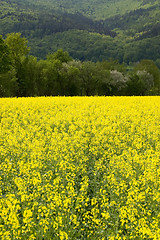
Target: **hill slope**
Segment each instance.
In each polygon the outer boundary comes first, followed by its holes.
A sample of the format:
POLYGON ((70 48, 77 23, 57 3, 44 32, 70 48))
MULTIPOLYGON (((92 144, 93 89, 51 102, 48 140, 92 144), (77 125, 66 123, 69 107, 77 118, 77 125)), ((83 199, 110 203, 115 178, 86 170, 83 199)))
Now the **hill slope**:
MULTIPOLYGON (((55 10, 59 10, 64 12, 73 13, 79 12, 93 19, 105 19, 112 16, 119 14, 122 15, 129 11, 130 11, 141 8, 147 8, 151 6, 158 4, 158 0, 80 0, 82 1, 76 0, 28 0, 26 1, 25 1, 24 5, 28 5, 28 4, 40 7, 47 9, 55 10)), ((23 2, 20 0, 16 0, 16 2, 23 2)))
POLYGON ((82 60, 90 60, 94 61, 112 58, 117 59, 121 62, 133 62, 138 61, 143 58, 147 58, 160 61, 160 48, 159 44, 160 36, 160 4, 158 0, 83 0, 31 0, 14 0, 10 1, 4 0, 0 0, 0 34, 4 35, 10 32, 21 32, 29 41, 31 48, 31 53, 40 58, 44 58, 50 51, 55 51, 59 48, 63 48, 69 52, 73 57, 82 60))
POLYGON ((11 31, 20 31, 24 34, 29 33, 27 32, 34 31, 35 36, 39 31, 39 35, 46 35, 58 32, 62 32, 71 29, 87 30, 90 32, 96 32, 108 35, 115 36, 115 33, 111 32, 108 28, 101 23, 101 21, 94 21, 86 17, 79 13, 72 14, 46 9, 41 9, 41 5, 34 5, 26 2, 22 2, 18 0, 11 3, 8 1, 0 0, 1 7, 0 12, 0 30, 3 35, 11 31))

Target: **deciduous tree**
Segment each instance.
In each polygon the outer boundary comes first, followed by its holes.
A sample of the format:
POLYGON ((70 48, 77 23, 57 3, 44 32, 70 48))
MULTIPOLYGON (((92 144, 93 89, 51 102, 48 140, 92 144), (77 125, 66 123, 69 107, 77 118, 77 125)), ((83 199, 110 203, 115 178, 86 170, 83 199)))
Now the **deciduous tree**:
POLYGON ((7 45, 3 39, 1 35, 0 36, 0 73, 4 73, 10 70, 11 68, 12 63, 12 59, 9 47, 7 45))

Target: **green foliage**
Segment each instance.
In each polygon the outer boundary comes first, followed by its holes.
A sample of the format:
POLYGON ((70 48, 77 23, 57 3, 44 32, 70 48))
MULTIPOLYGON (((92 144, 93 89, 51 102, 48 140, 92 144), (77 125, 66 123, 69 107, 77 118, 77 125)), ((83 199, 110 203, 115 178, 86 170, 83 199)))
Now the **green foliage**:
POLYGON ((31 47, 31 54, 33 55, 37 55, 37 52, 40 58, 45 58, 45 57, 48 53, 49 52, 56 52, 59 48, 63 48, 66 51, 75 59, 91 61, 95 62, 99 60, 101 61, 107 59, 119 57, 118 58, 121 63, 123 59, 123 54, 122 52, 123 46, 111 37, 109 36, 103 35, 96 33, 90 33, 86 31, 80 30, 70 30, 62 33, 57 33, 53 35, 47 36, 41 39, 35 38, 33 44, 32 41, 30 45, 31 47))
POLYGON ((160 94, 160 75, 158 67, 160 67, 159 55, 160 49, 159 40, 160 42, 160 5, 158 0, 145 1, 143 0, 116 0, 112 1, 108 0, 87 0, 78 1, 72 0, 38 0, 25 0, 27 1, 18 0, 10 1, 0 0, 0 30, 3 37, 0 37, 0 74, 1 96, 72 95, 137 95, 160 94), (133 69, 129 69, 135 62, 140 62, 133 69), (131 65, 127 68, 130 70, 127 74, 125 65, 131 65), (142 59, 151 59, 146 61, 142 59))
POLYGON ((34 1, 28 0, 24 1, 16 0, 13 2, 0 0, 1 7, 0 12, 0 29, 3 36, 8 33, 13 32, 21 32, 23 36, 29 39, 29 44, 31 48, 31 54, 35 56, 39 59, 43 58, 50 53, 62 48, 70 54, 73 58, 88 61, 98 61, 113 59, 117 59, 121 62, 131 63, 139 61, 144 58, 156 61, 159 57, 159 47, 160 25, 160 6, 158 0, 152 1, 136 0, 138 1, 129 0, 101 1, 84 0, 80 2, 71 0, 53 0, 43 1, 45 0, 34 1))
MULTIPOLYGON (((3 35, 9 32, 20 32, 24 35, 28 37, 29 36, 35 37, 36 36, 40 38, 46 35, 50 35, 59 32, 63 32, 72 29, 86 30, 90 32, 96 32, 108 35, 115 36, 115 33, 109 30, 108 27, 103 25, 103 22, 99 21, 95 21, 77 12, 73 14, 70 14, 66 12, 61 12, 53 10, 52 11, 47 7, 44 11, 40 6, 40 2, 38 2, 38 5, 31 5, 26 0, 22 6, 18 1, 14 4, 8 3, 4 6, 2 1, 2 7, 0 11, 0 17, 2 20, 0 23, 0 28, 3 35), (5 10, 8 9, 8 11, 5 10)), ((47 5, 46 3, 45 1, 45 5, 47 5)))
POLYGON ((29 56, 25 57, 25 56, 21 58, 21 62, 17 69, 18 84, 18 88, 17 95, 20 96, 26 96, 24 97, 34 96, 38 95, 37 83, 38 79, 39 81, 38 76, 37 58, 32 56, 29 56))
POLYGON ((2 36, 0 36, 0 74, 3 73, 8 72, 6 71, 10 70, 12 62, 11 53, 10 55, 10 50, 2 38, 2 36))
POLYGON ((16 75, 16 73, 15 69, 12 68, 12 69, 7 72, 3 73, 0 74, 0 97, 12 97, 16 96, 17 91, 18 87, 16 75))
MULTIPOLYGON (((160 71, 158 67, 156 65, 152 60, 141 60, 143 61, 139 61, 141 62, 137 64, 136 69, 138 70, 145 71, 150 74, 153 78, 153 80, 154 92, 158 94, 160 93, 160 71)), ((145 80, 147 80, 147 77, 145 77, 145 80)))
MULTIPOLYGON (((150 6, 155 5, 158 1, 159 0, 154 1, 150 0, 149 2, 142 0, 115 0, 113 1, 109 0, 103 1, 105 0, 87 0, 89 1, 83 0, 79 1, 71 0, 49 0, 45 1, 43 0, 39 0, 38 2, 35 0, 28 0, 23 3, 23 7, 28 4, 32 4, 32 8, 38 7, 39 8, 43 8, 53 10, 57 9, 56 10, 70 13, 74 13, 79 12, 86 16, 90 17, 94 19, 105 19, 111 16, 117 15, 120 14, 120 15, 125 14, 125 13, 138 8, 146 8, 150 6)), ((19 2, 18 0, 14 2, 19 2)))
POLYGON ((15 70, 12 66, 13 62, 13 60, 10 49, 3 39, 2 40, 2 36, 0 36, 0 96, 3 97, 7 97, 14 96, 16 95, 17 85, 16 71, 15 70))
POLYGON ((82 95, 90 96, 92 95, 96 95, 97 93, 97 86, 98 80, 100 76, 99 76, 96 68, 96 64, 92 62, 84 62, 82 65, 80 75, 82 83, 82 95))
POLYGON ((63 80, 60 73, 62 67, 62 63, 57 59, 56 59, 51 62, 52 61, 47 61, 44 69, 42 70, 43 72, 46 84, 45 95, 49 95, 47 96, 54 95, 63 95, 63 80), (61 87, 62 85, 62 89, 61 87))
POLYGON ((50 54, 47 56, 47 60, 51 61, 52 62, 57 59, 58 60, 62 63, 65 62, 67 63, 68 62, 72 60, 72 59, 69 55, 67 51, 63 51, 63 49, 59 49, 58 51, 52 54, 50 54))
POLYGON ((27 42, 26 38, 22 38, 20 34, 14 34, 7 35, 5 42, 1 37, 1 49, 8 49, 8 52, 4 50, 6 59, 7 57, 12 59, 12 65, 9 65, 9 70, 7 61, 2 62, 2 65, 6 71, 0 73, 0 96, 4 97, 15 96, 25 97, 32 96, 40 96, 44 95, 49 96, 73 96, 78 95, 82 96, 101 95, 151 95, 160 94, 160 70, 152 60, 143 60, 141 61, 133 67, 129 66, 127 67, 124 63, 120 63, 116 60, 105 60, 96 62, 90 61, 83 61, 75 60, 70 56, 68 52, 61 49, 48 55, 47 56, 46 60, 42 60, 38 61, 36 57, 28 55, 29 50, 27 46, 27 42), (127 71, 128 68, 129 74, 127 71))
POLYGON ((7 34, 7 36, 5 40, 5 42, 9 48, 11 52, 11 55, 14 61, 14 64, 18 64, 20 62, 21 58, 21 57, 26 56, 29 52, 30 50, 27 45, 28 44, 28 40, 26 38, 22 37, 21 38, 21 33, 9 33, 11 34, 7 34))
POLYGON ((124 56, 123 61, 127 63, 132 62, 137 62, 143 59, 150 59, 155 61, 159 58, 160 44, 159 46, 160 36, 158 36, 151 39, 147 38, 142 40, 132 41, 130 42, 125 45, 124 56))
POLYGON ((136 71, 138 72, 133 72, 129 74, 129 79, 127 83, 127 88, 126 93, 131 96, 133 95, 138 96, 151 95, 153 94, 154 96, 154 92, 152 91, 153 87, 153 76, 145 71, 136 71))
POLYGON ((80 77, 80 75, 82 64, 80 61, 78 61, 73 60, 66 63, 66 62, 63 63, 61 71, 61 78, 64 79, 65 83, 64 85, 65 89, 65 95, 69 96, 82 95, 81 93, 82 87, 82 83, 80 77))

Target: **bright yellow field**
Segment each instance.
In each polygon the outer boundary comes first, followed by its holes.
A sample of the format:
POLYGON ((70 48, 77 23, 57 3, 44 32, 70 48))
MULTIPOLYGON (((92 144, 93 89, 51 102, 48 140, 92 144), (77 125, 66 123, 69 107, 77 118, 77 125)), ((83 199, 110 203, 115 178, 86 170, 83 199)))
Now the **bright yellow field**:
POLYGON ((0 99, 0 240, 30 240, 34 239, 41 240, 118 240, 132 239, 137 240, 160 240, 160 97, 67 97, 55 97, 43 98, 30 98, 0 99))

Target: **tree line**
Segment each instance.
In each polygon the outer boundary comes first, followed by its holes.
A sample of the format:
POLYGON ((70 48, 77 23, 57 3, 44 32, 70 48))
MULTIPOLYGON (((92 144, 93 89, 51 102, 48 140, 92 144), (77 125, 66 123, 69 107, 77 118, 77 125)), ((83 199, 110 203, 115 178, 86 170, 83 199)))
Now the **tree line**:
POLYGON ((116 96, 125 95, 129 96, 136 95, 160 95, 160 70, 152 60, 143 60, 131 66, 122 63, 122 64, 115 60, 105 60, 100 62, 84 61, 84 62, 72 58, 68 53, 68 52, 61 49, 53 53, 47 55, 45 60, 37 60, 37 58, 29 54, 30 50, 28 47, 28 43, 27 39, 21 36, 21 33, 11 33, 6 35, 5 39, 0 35, 0 97, 17 97, 46 96, 89 96, 93 95, 102 96, 100 95, 110 96, 114 95, 116 96))

